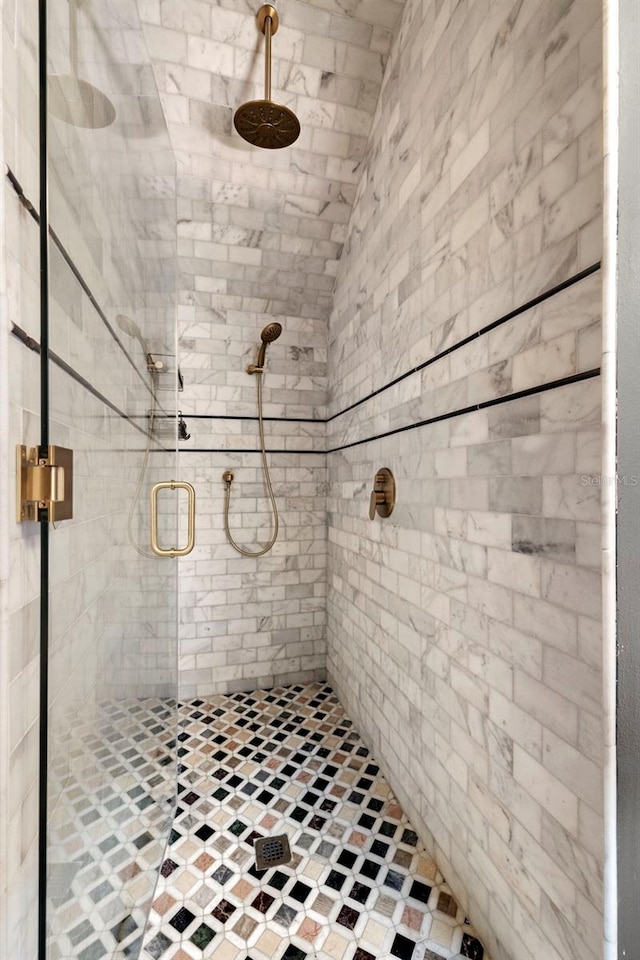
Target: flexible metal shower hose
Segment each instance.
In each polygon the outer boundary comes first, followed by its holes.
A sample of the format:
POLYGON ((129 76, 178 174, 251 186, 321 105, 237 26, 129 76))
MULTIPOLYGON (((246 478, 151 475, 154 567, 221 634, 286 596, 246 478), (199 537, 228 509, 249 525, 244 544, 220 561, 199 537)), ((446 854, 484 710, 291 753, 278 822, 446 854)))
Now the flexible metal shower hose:
POLYGON ((262 409, 263 405, 262 396, 262 370, 256 370, 257 384, 259 431, 261 446, 262 462, 267 490, 271 505, 274 523, 273 534, 268 544, 258 551, 254 552, 245 549, 238 545, 233 538, 229 526, 229 512, 231 488, 231 482, 226 484, 224 516, 225 530, 228 540, 237 552, 246 557, 257 558, 267 553, 275 544, 279 530, 279 522, 278 511, 271 481, 266 452, 263 418, 262 409))

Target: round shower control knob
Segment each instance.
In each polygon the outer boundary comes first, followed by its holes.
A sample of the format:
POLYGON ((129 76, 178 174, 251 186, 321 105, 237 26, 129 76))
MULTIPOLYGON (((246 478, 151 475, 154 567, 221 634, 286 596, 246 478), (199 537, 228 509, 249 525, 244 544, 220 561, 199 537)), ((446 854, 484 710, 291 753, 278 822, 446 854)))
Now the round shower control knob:
POLYGON ((376 474, 374 481, 374 487, 371 493, 369 509, 369 519, 374 520, 377 512, 380 517, 385 518, 390 516, 394 508, 396 496, 395 480, 391 471, 387 468, 382 468, 376 474))

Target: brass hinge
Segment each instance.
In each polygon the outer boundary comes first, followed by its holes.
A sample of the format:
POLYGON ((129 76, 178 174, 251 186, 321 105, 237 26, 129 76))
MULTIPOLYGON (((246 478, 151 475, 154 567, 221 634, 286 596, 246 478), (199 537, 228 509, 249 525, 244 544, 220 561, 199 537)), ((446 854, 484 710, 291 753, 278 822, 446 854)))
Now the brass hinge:
POLYGON ((16 517, 17 521, 46 519, 53 522, 73 518, 73 450, 53 445, 48 446, 46 457, 40 456, 40 448, 17 445, 16 452, 17 506, 16 517), (46 511, 46 517, 42 515, 42 511, 46 511))

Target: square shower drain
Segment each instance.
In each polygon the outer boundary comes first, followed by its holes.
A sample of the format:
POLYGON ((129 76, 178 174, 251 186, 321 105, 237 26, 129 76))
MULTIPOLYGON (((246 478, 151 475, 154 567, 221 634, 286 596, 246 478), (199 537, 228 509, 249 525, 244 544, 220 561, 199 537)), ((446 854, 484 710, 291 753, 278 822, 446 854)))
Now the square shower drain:
POLYGON ((291 859, 291 853, 288 838, 286 834, 257 839, 254 844, 256 859, 256 868, 259 870, 265 870, 271 867, 282 865, 289 863, 291 859))

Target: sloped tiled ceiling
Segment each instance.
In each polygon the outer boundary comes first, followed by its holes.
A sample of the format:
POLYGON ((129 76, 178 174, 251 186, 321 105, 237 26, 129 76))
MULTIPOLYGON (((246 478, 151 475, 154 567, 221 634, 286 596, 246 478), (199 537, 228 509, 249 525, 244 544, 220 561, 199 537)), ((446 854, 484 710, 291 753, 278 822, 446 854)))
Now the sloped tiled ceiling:
POLYGON ((280 27, 273 40, 273 98, 293 109, 301 122, 301 136, 291 148, 266 150, 251 146, 239 137, 232 125, 233 112, 243 101, 264 97, 264 39, 255 22, 260 0, 137 0, 178 163, 178 214, 182 284, 195 293, 213 294, 220 307, 266 310, 271 313, 325 319, 330 311, 334 281, 391 40, 405 0, 279 0, 280 27))

